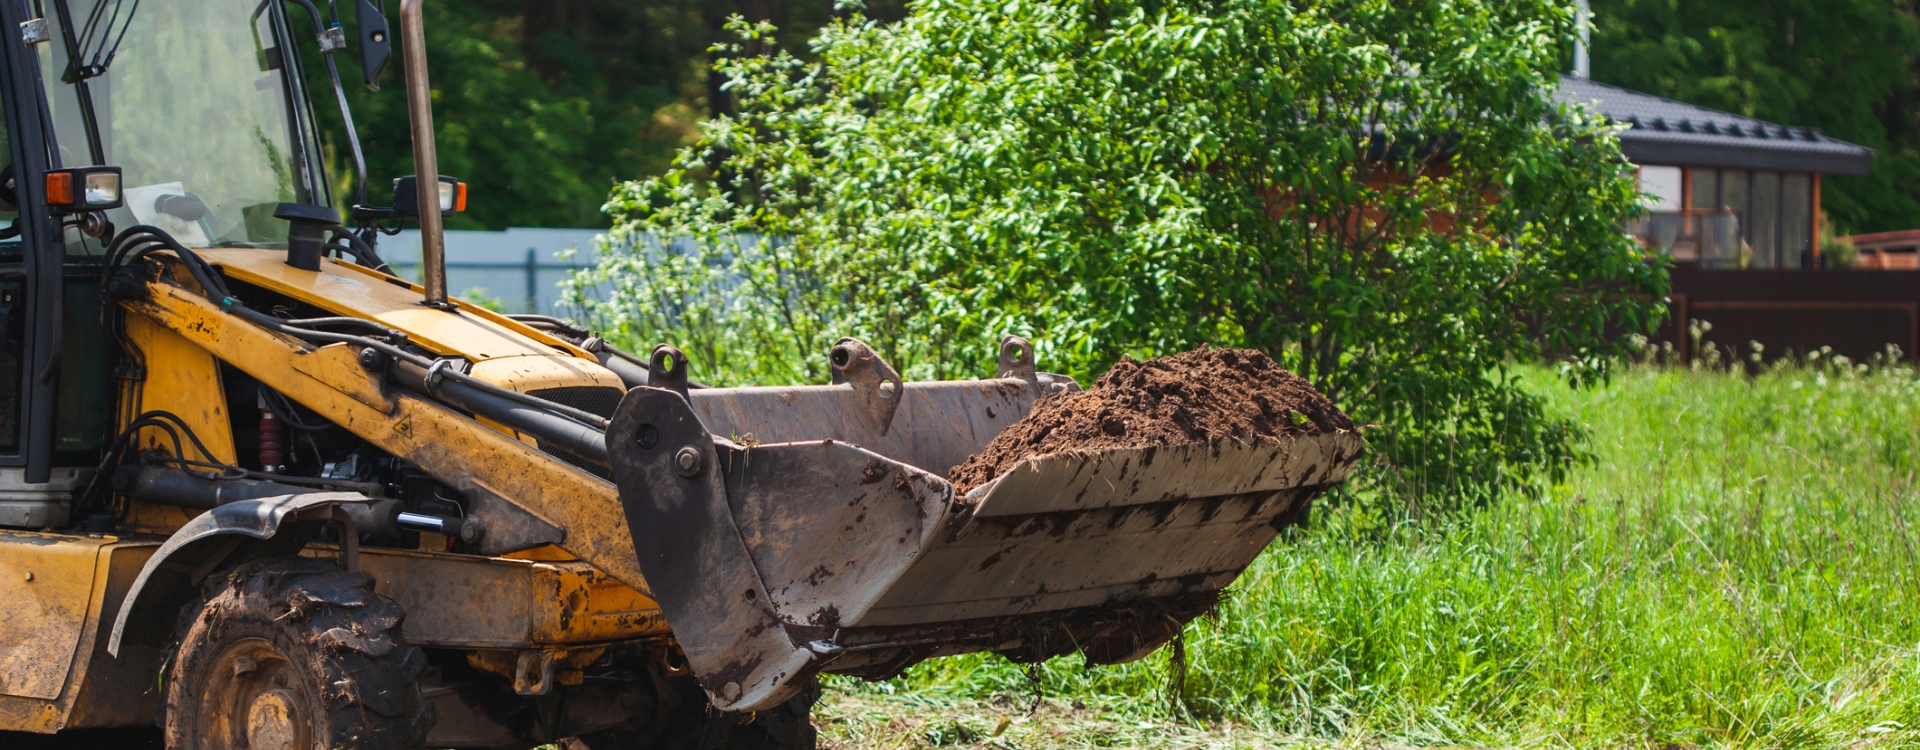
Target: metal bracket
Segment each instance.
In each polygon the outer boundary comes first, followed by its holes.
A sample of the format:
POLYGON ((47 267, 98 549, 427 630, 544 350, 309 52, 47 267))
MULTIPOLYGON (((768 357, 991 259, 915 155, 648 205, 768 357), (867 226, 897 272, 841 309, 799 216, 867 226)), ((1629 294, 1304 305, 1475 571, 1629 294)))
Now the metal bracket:
POLYGON ((1002 339, 999 350, 997 378, 1017 378, 1038 385, 1039 381, 1035 367, 1034 348, 1030 341, 1022 337, 1009 335, 1002 339))
POLYGON ((1077 392, 1081 390, 1076 381, 1066 376, 1036 371, 1034 347, 1030 341, 1022 337, 1010 335, 1004 338, 1000 346, 997 378, 1013 378, 1025 381, 1033 386, 1036 396, 1077 392))
POLYGON ((450 359, 438 359, 433 362, 427 370, 424 380, 427 392, 436 397, 441 397, 438 391, 438 384, 444 370, 453 365, 450 359))
POLYGON ((863 409, 884 437, 888 433, 892 419, 905 392, 903 380, 897 372, 865 343, 853 338, 841 338, 831 350, 830 361, 833 385, 847 384, 852 386, 861 401, 863 409))
POLYGON ((326 54, 345 49, 347 45, 343 27, 334 26, 319 33, 317 37, 321 53, 326 54))
POLYGON ((550 652, 538 650, 526 650, 519 653, 516 663, 514 678, 514 690, 520 696, 541 696, 547 694, 552 689, 555 667, 555 655, 550 652))
POLYGON ((641 569, 688 662, 716 708, 722 711, 766 710, 792 697, 814 654, 793 642, 780 622, 729 505, 724 470, 706 470, 687 477, 675 459, 683 448, 694 447, 708 467, 718 466, 715 440, 683 397, 656 387, 635 387, 623 399, 606 434, 613 473, 641 569))
MULTIPOLYGON (((327 519, 340 524, 340 555, 341 567, 348 573, 360 573, 359 542, 359 531, 353 518, 346 509, 337 505, 325 506, 327 519)), ((303 517, 309 514, 302 512, 303 517)))
POLYGON ((649 386, 669 390, 680 394, 683 399, 688 398, 688 359, 682 351, 671 345, 661 344, 654 348, 649 359, 649 386))
POLYGON ((28 45, 35 45, 46 42, 51 39, 47 21, 43 18, 36 18, 20 23, 20 27, 23 42, 28 45))

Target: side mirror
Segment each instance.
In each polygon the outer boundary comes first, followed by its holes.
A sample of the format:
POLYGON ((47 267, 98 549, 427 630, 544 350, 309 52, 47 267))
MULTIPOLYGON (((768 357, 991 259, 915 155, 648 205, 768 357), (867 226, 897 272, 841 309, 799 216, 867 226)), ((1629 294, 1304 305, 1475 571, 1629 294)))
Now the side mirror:
MULTIPOLYGON (((467 198, 467 185, 452 177, 441 175, 438 181, 438 204, 442 216, 464 212, 467 198)), ((393 211, 404 216, 417 216, 421 213, 415 176, 406 176, 394 180, 394 200, 393 211)))
POLYGON ((90 166, 50 171, 45 174, 46 201, 51 209, 64 213, 87 213, 118 208, 123 204, 121 185, 122 171, 118 166, 90 166))
POLYGON ((359 37, 359 56, 365 84, 370 89, 379 91, 379 80, 391 56, 391 45, 387 20, 382 11, 368 0, 356 0, 355 26, 359 37))
POLYGON ((167 194, 156 197, 153 208, 159 212, 189 222, 199 221, 212 215, 213 211, 200 195, 193 193, 167 194))

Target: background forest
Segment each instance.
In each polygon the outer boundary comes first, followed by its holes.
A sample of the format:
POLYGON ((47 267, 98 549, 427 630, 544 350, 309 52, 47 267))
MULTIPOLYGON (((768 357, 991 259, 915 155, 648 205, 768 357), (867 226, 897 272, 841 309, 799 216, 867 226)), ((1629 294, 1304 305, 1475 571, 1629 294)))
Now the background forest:
MULTIPOLYGON (((677 148, 692 139, 698 120, 730 111, 723 78, 713 71, 712 45, 735 38, 722 27, 733 14, 777 24, 781 47, 798 49, 836 14, 833 0, 475 0, 424 5, 441 170, 471 184, 470 211, 448 222, 455 229, 502 229, 508 227, 607 227, 611 220, 600 210, 616 182, 661 173, 677 148)), ((374 201, 384 206, 391 178, 409 172, 412 162, 397 48, 378 93, 358 85, 358 66, 347 63, 348 93, 367 155, 374 201)), ((330 173, 344 195, 352 173, 335 108, 322 99, 316 110, 325 123, 330 173)), ((903 14, 899 0, 882 0, 865 10, 869 17, 892 20, 903 14)), ((316 92, 327 91, 323 69, 313 60, 305 67, 316 92)), ((397 3, 386 3, 390 19, 398 12, 397 3)))
MULTIPOLYGON (((840 11, 832 0, 474 0, 456 3, 428 3, 428 42, 436 95, 442 169, 474 185, 471 211, 455 221, 456 228, 503 228, 509 226, 608 226, 602 206, 615 182, 663 173, 675 149, 692 139, 699 119, 730 111, 730 97, 712 68, 714 43, 733 39, 722 27, 730 14, 774 24, 783 49, 805 51, 805 41, 840 11)), ((1829 178, 1825 208, 1844 231, 1867 232, 1920 228, 1920 0, 1594 0, 1593 73, 1600 81, 1777 122, 1821 128, 1830 135, 1879 149, 1872 176, 1829 178)), ((381 95, 355 87, 351 94, 377 187, 411 166, 396 64, 381 95)), ((866 16, 890 21, 903 15, 904 0, 878 0, 864 9, 866 16)), ((346 176, 344 149, 335 148, 335 176, 346 176)))

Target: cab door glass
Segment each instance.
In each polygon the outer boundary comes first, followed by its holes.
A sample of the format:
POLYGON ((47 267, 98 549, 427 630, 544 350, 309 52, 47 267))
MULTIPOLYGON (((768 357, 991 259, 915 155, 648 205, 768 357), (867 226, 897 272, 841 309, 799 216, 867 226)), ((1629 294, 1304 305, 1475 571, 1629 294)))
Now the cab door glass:
MULTIPOLYGON (((142 224, 159 227, 189 246, 284 246, 287 224, 271 216, 279 202, 327 203, 328 198, 314 150, 304 89, 288 68, 298 64, 283 42, 290 32, 278 2, 240 0, 64 0, 76 26, 90 17, 135 14, 124 35, 107 42, 82 42, 82 61, 92 61, 99 45, 116 43, 105 70, 86 79, 106 165, 122 167, 126 206, 108 213, 118 228, 142 224)), ((70 66, 59 14, 49 2, 50 43, 37 45, 58 142, 57 158, 63 167, 92 163, 80 87, 63 79, 70 66)), ((97 253, 99 242, 70 247, 69 252, 97 253)))
POLYGON ((9 163, 0 168, 0 454, 18 454, 21 436, 23 376, 28 313, 26 302, 28 279, 18 218, 16 183, 12 163, 12 145, 4 110, 0 110, 0 158, 9 163))

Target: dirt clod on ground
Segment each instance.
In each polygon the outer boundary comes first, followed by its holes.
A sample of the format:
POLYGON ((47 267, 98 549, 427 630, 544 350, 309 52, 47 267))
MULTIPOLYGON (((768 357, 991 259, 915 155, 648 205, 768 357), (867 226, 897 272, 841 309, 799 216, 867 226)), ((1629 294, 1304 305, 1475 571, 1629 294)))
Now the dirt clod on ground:
POLYGON ((1305 380, 1287 371, 1259 351, 1204 348, 1142 362, 1125 357, 1084 392, 1047 396, 1036 402, 1028 416, 1005 429, 980 453, 950 470, 949 479, 961 496, 1029 458, 1077 450, 1181 445, 1231 438, 1277 437, 1354 429, 1351 420, 1305 380))

